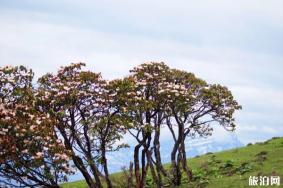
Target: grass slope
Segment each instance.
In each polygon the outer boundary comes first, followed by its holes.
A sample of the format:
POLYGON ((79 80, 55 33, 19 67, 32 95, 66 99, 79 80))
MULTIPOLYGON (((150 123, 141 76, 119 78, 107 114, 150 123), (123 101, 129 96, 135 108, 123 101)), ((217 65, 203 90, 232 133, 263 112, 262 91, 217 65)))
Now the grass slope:
MULTIPOLYGON (((188 165, 192 168, 194 176, 193 182, 189 183, 184 178, 181 188, 197 187, 220 188, 240 188, 249 187, 248 184, 249 176, 272 176, 270 175, 280 176, 281 183, 281 187, 283 187, 283 138, 274 138, 261 143, 257 143, 253 145, 249 144, 245 147, 214 153, 208 153, 201 156, 188 159, 188 165)), ((123 173, 121 172, 110 175, 117 187, 124 187, 122 182, 126 180, 123 173)), ((84 180, 61 184, 63 188, 86 188, 87 186, 84 180)), ((148 187, 153 187, 150 175, 147 179, 147 183, 148 187)), ((165 167, 169 168, 171 164, 166 164, 165 167)), ((260 187, 269 187, 267 186, 257 186, 260 187)))

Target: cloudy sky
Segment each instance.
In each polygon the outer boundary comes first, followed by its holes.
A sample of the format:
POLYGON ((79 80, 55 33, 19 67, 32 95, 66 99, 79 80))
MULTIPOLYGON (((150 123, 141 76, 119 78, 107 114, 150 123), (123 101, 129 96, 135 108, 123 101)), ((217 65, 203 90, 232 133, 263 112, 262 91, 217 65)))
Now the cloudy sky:
MULTIPOLYGON (((0 66, 9 65, 25 65, 33 69, 38 77, 47 72, 54 72, 62 65, 81 61, 87 63, 87 68, 96 72, 101 72, 104 77, 108 79, 117 78, 128 74, 128 70, 134 66, 147 61, 162 61, 174 68, 178 68, 192 72, 211 83, 220 83, 230 88, 238 101, 243 106, 243 110, 236 114, 238 127, 235 134, 244 143, 259 141, 275 136, 283 136, 283 11, 283 0, 241 0, 235 1, 229 0, 199 1, 179 0, 173 1, 159 0, 153 1, 145 0, 141 1, 125 0, 118 1, 72 0, 0 0, 0 66)), ((218 139, 226 138, 227 134, 221 129, 216 129, 214 137, 218 139)))

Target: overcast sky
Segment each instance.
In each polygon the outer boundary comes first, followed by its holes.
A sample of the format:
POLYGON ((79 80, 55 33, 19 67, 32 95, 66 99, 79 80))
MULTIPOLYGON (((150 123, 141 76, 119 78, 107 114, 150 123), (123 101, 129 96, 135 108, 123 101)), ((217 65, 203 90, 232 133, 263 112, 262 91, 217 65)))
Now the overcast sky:
MULTIPOLYGON (((145 0, 141 1, 125 0, 117 1, 71 0, 0 0, 0 66, 9 65, 25 65, 33 69, 37 77, 47 72, 55 72, 60 66, 79 61, 87 63, 87 69, 101 73, 107 79, 117 78, 128 74, 128 70, 134 66, 149 61, 163 61, 170 66, 191 72, 211 83, 218 83, 228 86, 244 109, 236 114, 237 126, 236 134, 243 143, 253 142, 266 139, 275 136, 283 136, 283 8, 283 0, 230 0, 197 1, 181 0, 172 1, 160 0, 153 1, 145 0)), ((218 128, 214 137, 218 139, 224 138, 228 134, 218 128)))

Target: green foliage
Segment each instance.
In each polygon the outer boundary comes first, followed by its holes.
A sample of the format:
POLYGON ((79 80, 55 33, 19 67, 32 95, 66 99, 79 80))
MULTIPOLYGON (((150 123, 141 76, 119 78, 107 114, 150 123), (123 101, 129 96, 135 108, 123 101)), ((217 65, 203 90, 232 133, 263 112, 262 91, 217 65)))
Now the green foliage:
POLYGON ((246 162, 245 162, 241 163, 241 164, 236 170, 237 173, 241 175, 242 175, 253 170, 253 168, 251 164, 252 163, 246 162))
POLYGON ((147 176, 146 179, 146 187, 152 187, 154 184, 154 182, 151 176, 147 176))
POLYGON ((255 161, 256 161, 261 164, 267 159, 267 153, 269 152, 265 151, 262 151, 260 152, 255 155, 256 157, 255 161))

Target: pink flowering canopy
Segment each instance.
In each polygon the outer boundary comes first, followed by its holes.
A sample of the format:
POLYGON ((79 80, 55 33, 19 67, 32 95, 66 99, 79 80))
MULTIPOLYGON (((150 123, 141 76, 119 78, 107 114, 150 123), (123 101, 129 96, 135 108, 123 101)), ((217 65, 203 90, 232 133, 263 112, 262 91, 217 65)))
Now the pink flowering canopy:
POLYGON ((19 183, 28 186, 59 187, 58 183, 67 180, 67 176, 74 172, 74 167, 81 172, 89 187, 103 188, 102 178, 104 180, 108 188, 115 186, 109 176, 107 153, 116 151, 129 145, 122 142, 125 134, 129 134, 135 138, 133 163, 130 163, 130 173, 132 177, 128 177, 127 186, 141 188, 145 186, 146 179, 149 169, 157 188, 167 184, 174 186, 180 185, 184 173, 189 181, 192 181, 192 173, 186 160, 186 138, 199 136, 203 137, 210 136, 213 130, 211 124, 219 125, 230 131, 235 130, 234 112, 241 108, 227 87, 216 84, 210 84, 188 72, 170 68, 163 63, 151 62, 139 65, 130 70, 130 75, 121 79, 107 81, 103 80, 100 74, 84 70, 85 63, 72 64, 60 68, 56 74, 46 74, 39 79, 35 88, 32 83, 33 72, 22 66, 16 67, 7 66, 0 69, 0 176, 5 177, 1 181, 8 185, 15 186, 19 183), (165 127, 169 130, 173 139, 173 146, 170 151, 171 163, 170 172, 164 168, 162 162, 160 137, 165 127))
POLYGON ((12 179, 25 185, 39 185, 44 182, 47 185, 57 184, 55 182, 66 180, 66 174, 71 173, 68 162, 69 158, 61 142, 59 143, 57 137, 55 139, 52 124, 52 120, 47 114, 38 112, 35 108, 34 90, 32 84, 33 72, 22 66, 18 67, 5 67, 0 69, 0 80, 1 78, 0 93, 0 118, 0 174, 6 177, 14 177, 12 178, 4 179, 5 183, 14 186, 12 179))

